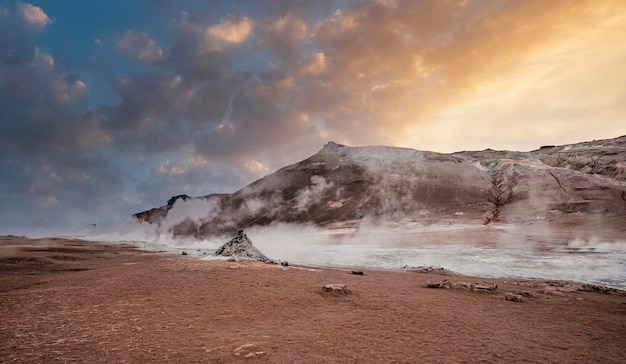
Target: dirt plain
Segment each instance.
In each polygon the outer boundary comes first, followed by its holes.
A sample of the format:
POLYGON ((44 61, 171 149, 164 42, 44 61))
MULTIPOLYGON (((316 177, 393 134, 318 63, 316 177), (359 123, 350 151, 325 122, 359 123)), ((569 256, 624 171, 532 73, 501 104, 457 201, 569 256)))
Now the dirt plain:
POLYGON ((570 282, 488 279, 397 270, 365 270, 363 275, 351 274, 350 270, 291 266, 285 267, 257 262, 208 261, 185 256, 144 252, 131 245, 89 242, 57 238, 32 240, 14 236, 0 237, 0 363, 229 363, 233 362, 264 363, 502 363, 521 362, 544 363, 626 363, 626 296, 624 292, 570 282), (329 283, 345 283, 351 294, 324 294, 320 288, 329 283), (452 288, 431 289, 426 287, 426 281, 440 282, 445 278, 452 282, 452 288), (458 281, 485 286, 498 284, 495 291, 462 288, 458 281), (523 297, 523 303, 505 300, 506 292, 523 297))

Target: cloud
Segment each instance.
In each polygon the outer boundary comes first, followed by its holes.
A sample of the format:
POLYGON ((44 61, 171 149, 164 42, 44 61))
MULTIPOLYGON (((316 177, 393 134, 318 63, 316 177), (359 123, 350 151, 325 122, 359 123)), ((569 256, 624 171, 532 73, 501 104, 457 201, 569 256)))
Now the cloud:
POLYGON ((83 94, 87 93, 88 89, 86 85, 82 81, 78 80, 69 80, 65 75, 56 80, 52 84, 52 94, 54 98, 58 101, 63 102, 68 102, 83 94))
POLYGON ((164 51, 155 40, 152 39, 144 32, 133 30, 129 30, 116 42, 116 48, 139 61, 147 63, 159 62, 164 56, 164 51))
POLYGON ((122 186, 122 179, 116 168, 98 147, 105 144, 94 135, 103 134, 98 121, 89 114, 78 111, 74 102, 89 89, 73 70, 58 63, 52 55, 41 50, 37 45, 34 30, 40 30, 51 21, 41 9, 28 4, 18 3, 16 10, 4 9, 1 14, 0 31, 0 109, 0 168, 3 172, 0 181, 0 198, 13 208, 0 211, 0 225, 16 228, 37 226, 42 227, 67 226, 90 217, 99 207, 110 206, 108 198, 122 186))
POLYGON ((243 17, 239 19, 224 19, 219 24, 208 27, 205 31, 206 41, 206 50, 219 50, 226 45, 234 45, 242 43, 250 36, 253 29, 253 23, 248 17, 243 17))
POLYGON ((162 163, 158 170, 159 173, 164 174, 180 175, 185 173, 185 170, 177 166, 172 166, 170 160, 167 160, 163 163, 162 163))
MULTIPOLYGON (((315 152, 329 138, 351 144, 398 144, 425 149, 476 145, 481 146, 494 136, 493 130, 506 123, 505 117, 484 108, 468 114, 472 120, 463 120, 461 110, 455 123, 449 116, 466 102, 487 103, 498 98, 486 95, 471 99, 489 84, 502 86, 522 83, 515 75, 528 75, 523 83, 531 85, 540 73, 525 73, 525 69, 547 70, 546 64, 528 62, 534 54, 543 54, 570 41, 576 42, 576 35, 607 22, 604 15, 617 11, 620 3, 606 1, 605 9, 593 11, 595 2, 581 2, 572 7, 560 2, 513 1, 389 2, 365 1, 346 7, 330 16, 312 21, 310 9, 281 8, 260 20, 239 13, 208 22, 198 16, 182 13, 170 21, 171 41, 163 46, 168 56, 163 68, 144 76, 124 76, 117 85, 121 102, 107 109, 114 143, 122 150, 140 149, 152 154, 177 150, 192 142, 197 153, 232 162, 246 170, 249 160, 269 160, 264 166, 271 170, 315 152)), ((502 99, 490 109, 517 110, 514 92, 508 100, 502 99)), ((547 95, 538 98, 530 91, 525 95, 540 113, 547 95)), ((543 60, 563 71, 572 66, 555 57, 543 60)), ((553 93, 571 94, 571 90, 554 88, 553 93)), ((535 125, 520 116, 518 125, 535 125)), ((614 87, 611 92, 617 100, 621 92, 614 87)), ((590 41, 588 53, 598 46, 590 41)), ((577 71, 589 74, 589 66, 577 71)), ((622 59, 615 51, 612 60, 622 59)), ((598 91, 597 98, 608 98, 598 91)), ((508 94, 501 89, 495 95, 508 94)))
POLYGON ((283 43, 291 43, 296 42, 305 38, 307 34, 307 25, 304 20, 303 20, 292 13, 287 14, 278 18, 269 23, 266 28, 266 35, 271 37, 273 41, 283 43))
POLYGON ((313 75, 318 76, 323 73, 326 68, 326 58, 323 53, 317 53, 308 59, 299 64, 297 68, 297 73, 301 75, 313 75))
MULTIPOLYGON (((203 195, 215 192, 232 192, 264 174, 314 154, 329 139, 350 145, 386 144, 447 151, 492 147, 526 149, 587 139, 589 135, 609 137, 625 134, 626 92, 623 88, 625 53, 626 6, 623 1, 561 1, 519 0, 452 1, 368 1, 343 3, 321 2, 276 1, 261 7, 248 2, 214 3, 200 9, 165 2, 150 10, 155 24, 137 22, 137 29, 104 31, 88 36, 99 58, 98 69, 72 68, 72 63, 40 34, 56 31, 43 9, 24 3, 0 11, 0 165, 6 172, 0 180, 0 198, 34 213, 45 224, 57 223, 85 211, 107 211, 116 216, 155 206, 178 194, 203 195), (74 211, 53 216, 41 215, 37 211, 59 211, 70 206, 74 211), (95 101, 101 93, 108 93, 105 101, 95 101)), ((18 213, 3 211, 0 220, 13 222, 21 220, 18 213)))
POLYGON ((250 172, 254 174, 267 173, 269 172, 269 169, 259 162, 254 160, 250 160, 244 164, 246 169, 250 172))
POLYGON ((272 20, 263 27, 264 32, 260 37, 259 42, 262 47, 268 47, 282 60, 290 64, 298 59, 300 55, 300 51, 298 46, 300 42, 305 40, 308 35, 309 28, 307 23, 301 18, 290 12, 285 15, 272 20))
POLYGON ((36 29, 40 29, 53 22, 41 8, 27 3, 18 3, 17 8, 19 14, 27 25, 31 27, 36 29))

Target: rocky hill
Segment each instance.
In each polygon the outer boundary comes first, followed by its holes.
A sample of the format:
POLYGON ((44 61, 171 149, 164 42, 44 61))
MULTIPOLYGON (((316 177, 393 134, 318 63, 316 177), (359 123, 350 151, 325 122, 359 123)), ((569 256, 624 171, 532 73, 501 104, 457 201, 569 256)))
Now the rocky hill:
POLYGON ((481 224, 492 226, 507 224, 525 224, 550 228, 586 229, 590 224, 610 232, 614 236, 626 237, 626 135, 618 138, 560 146, 546 146, 532 152, 517 152, 488 150, 447 154, 384 146, 350 147, 330 142, 312 157, 281 169, 231 194, 218 194, 195 198, 184 195, 172 197, 165 206, 134 214, 139 221, 165 226, 174 235, 201 238, 220 235, 255 225, 265 225, 275 222, 307 222, 326 227, 355 226, 364 221, 372 223, 453 224, 481 224))

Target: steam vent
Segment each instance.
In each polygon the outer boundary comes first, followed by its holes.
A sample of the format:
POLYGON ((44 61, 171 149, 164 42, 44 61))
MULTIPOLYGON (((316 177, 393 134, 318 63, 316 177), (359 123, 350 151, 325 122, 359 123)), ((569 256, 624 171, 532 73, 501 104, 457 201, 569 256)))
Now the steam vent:
POLYGON ((266 256, 255 247, 250 239, 246 235, 243 230, 239 230, 237 235, 228 242, 218 248, 215 252, 215 256, 228 256, 237 259, 265 261, 269 260, 266 256))

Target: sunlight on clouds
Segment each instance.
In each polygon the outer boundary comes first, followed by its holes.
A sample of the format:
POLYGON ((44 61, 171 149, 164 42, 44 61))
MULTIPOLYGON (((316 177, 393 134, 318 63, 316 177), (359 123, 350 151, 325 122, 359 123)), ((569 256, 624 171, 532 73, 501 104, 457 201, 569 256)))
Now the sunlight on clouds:
POLYGON ((39 48, 35 48, 35 56, 36 60, 40 62, 40 64, 47 68, 47 69, 51 69, 54 65, 54 60, 52 56, 46 53, 39 50, 39 48))
POLYGON ((283 41, 296 41, 305 38, 307 30, 307 26, 304 21, 293 14, 290 13, 275 20, 268 25, 266 31, 274 37, 279 37, 283 41))
POLYGON ((86 85, 82 81, 78 80, 74 81, 69 81, 64 77, 63 77, 53 82, 52 87, 52 92, 54 97, 57 101, 66 102, 70 101, 79 96, 87 93, 88 89, 86 85))
POLYGON ((250 172, 255 174, 268 173, 269 169, 259 162, 255 160, 251 160, 247 162, 246 162, 244 166, 250 172))
POLYGON ((298 73, 302 74, 319 75, 325 71, 326 67, 326 59, 324 53, 317 53, 299 65, 298 69, 298 73))
POLYGON ((41 8, 27 3, 18 3, 18 11, 21 16, 26 23, 34 28, 42 28, 49 24, 53 22, 41 8))
POLYGON ((246 17, 239 19, 225 19, 220 24, 207 28, 205 32, 208 41, 207 46, 207 50, 219 50, 223 45, 230 44, 238 44, 244 42, 251 34, 253 26, 253 21, 246 17))
POLYGON ((158 171, 158 172, 162 174, 177 175, 181 175, 185 173, 185 170, 177 166, 171 165, 173 164, 169 161, 171 160, 167 160, 159 166, 158 171))
POLYGON ((192 166, 193 167, 202 167, 207 165, 208 163, 207 159, 201 155, 197 154, 188 160, 188 165, 192 166))
MULTIPOLYGON (((594 8, 592 3, 588 13, 581 11, 576 18, 571 18, 571 27, 565 19, 558 21, 561 35, 539 45, 529 52, 519 54, 503 67, 496 68, 488 77, 474 82, 471 89, 467 89, 462 97, 453 94, 452 102, 445 102, 445 94, 439 107, 416 117, 405 138, 398 138, 401 144, 423 149, 430 149, 443 152, 483 148, 531 150, 546 144, 566 144, 588 139, 590 134, 600 138, 609 138, 626 134, 626 90, 623 85, 626 80, 626 21, 626 3, 613 3, 611 7, 594 8)), ((556 20, 564 15, 560 14, 552 14, 556 20)))

